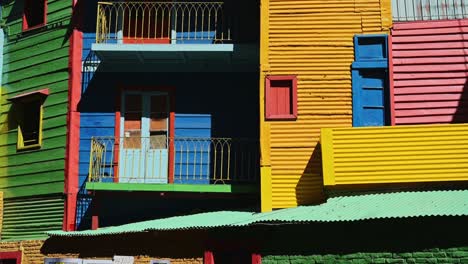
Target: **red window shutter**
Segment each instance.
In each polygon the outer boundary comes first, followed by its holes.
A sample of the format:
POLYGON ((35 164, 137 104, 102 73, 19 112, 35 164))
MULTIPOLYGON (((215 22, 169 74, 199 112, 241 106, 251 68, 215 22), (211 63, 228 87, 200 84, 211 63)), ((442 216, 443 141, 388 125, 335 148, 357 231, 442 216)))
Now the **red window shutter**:
POLYGON ((266 110, 265 114, 267 120, 295 120, 297 117, 297 81, 296 76, 268 76, 266 79, 265 104, 266 110))

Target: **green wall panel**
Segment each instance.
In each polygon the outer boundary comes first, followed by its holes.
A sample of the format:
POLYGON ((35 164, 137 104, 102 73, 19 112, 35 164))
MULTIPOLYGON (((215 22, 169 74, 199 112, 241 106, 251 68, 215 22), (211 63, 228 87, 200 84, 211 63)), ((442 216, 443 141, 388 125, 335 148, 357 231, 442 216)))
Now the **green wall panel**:
MULTIPOLYGON (((24 5, 24 0, 17 0, 6 3, 2 6, 3 19, 6 23, 5 31, 6 37, 4 52, 4 57, 1 104, 0 109, 0 191, 3 191, 6 200, 22 197, 28 199, 36 195, 46 195, 51 194, 62 195, 64 187, 64 179, 66 136, 66 119, 68 94, 69 24, 71 17, 71 0, 48 0, 47 26, 27 32, 22 32, 22 12, 24 5), (49 88, 50 93, 44 103, 43 124, 43 144, 40 150, 16 151, 17 135, 17 125, 14 116, 14 107, 7 99, 19 94, 45 88, 49 88)), ((12 237, 19 235, 18 231, 4 231, 12 226, 6 225, 3 231, 4 235, 12 237)), ((35 233, 34 226, 24 230, 24 236, 35 233)), ((35 227, 39 230, 46 228, 39 219, 35 227)), ((58 214, 63 214, 63 203, 60 204, 62 208, 58 214)), ((10 224, 20 224, 20 222, 10 222, 10 224)), ((61 218, 53 220, 61 222, 61 218)))
POLYGON ((60 195, 56 196, 46 196, 31 198, 4 199, 4 206, 3 227, 1 235, 1 240, 19 240, 45 238, 47 236, 43 233, 48 230, 54 230, 61 229, 62 225, 63 211, 63 207, 64 201, 60 195))

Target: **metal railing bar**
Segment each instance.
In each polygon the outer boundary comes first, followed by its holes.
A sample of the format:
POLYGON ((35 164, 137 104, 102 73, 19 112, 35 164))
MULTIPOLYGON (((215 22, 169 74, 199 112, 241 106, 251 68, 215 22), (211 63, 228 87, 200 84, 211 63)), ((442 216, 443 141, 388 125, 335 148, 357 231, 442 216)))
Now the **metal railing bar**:
POLYGON ((393 17, 394 21, 411 21, 434 20, 457 19, 461 19, 468 18, 468 13, 466 9, 466 0, 433 0, 392 0, 393 17))
POLYGON ((126 181, 145 182, 153 180, 163 180, 168 177, 168 168, 169 153, 173 158, 173 167, 180 166, 177 171, 173 170, 175 180, 184 182, 199 181, 209 183, 223 183, 253 181, 258 180, 258 164, 259 160, 258 141, 226 138, 166 138, 152 138, 130 137, 121 138, 105 137, 92 137, 91 142, 89 176, 89 181, 102 181, 106 179, 113 179, 113 182, 119 182, 121 178, 126 181), (169 144, 176 144, 174 149, 170 154, 168 150, 169 144), (143 152, 140 148, 146 148, 143 152))
POLYGON ((231 41, 231 33, 229 24, 223 13, 223 2, 98 2, 97 12, 96 35, 96 43, 108 43, 120 39, 120 34, 123 28, 124 39, 129 39, 135 41, 142 41, 154 39, 169 40, 210 40, 214 43, 223 43, 226 41, 231 41))

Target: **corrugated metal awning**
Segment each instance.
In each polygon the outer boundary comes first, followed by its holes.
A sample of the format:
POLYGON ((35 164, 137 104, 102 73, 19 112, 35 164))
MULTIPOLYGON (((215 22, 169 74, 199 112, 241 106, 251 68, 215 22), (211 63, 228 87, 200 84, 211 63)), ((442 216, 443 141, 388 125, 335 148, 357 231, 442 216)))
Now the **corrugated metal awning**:
POLYGON ((279 223, 335 222, 354 221, 361 221, 373 219, 420 217, 439 216, 468 216, 468 190, 456 190, 454 191, 429 191, 384 193, 337 197, 331 198, 324 204, 313 206, 302 206, 265 213, 237 212, 227 211, 213 212, 161 219, 93 230, 72 232, 56 231, 48 232, 48 236, 59 236, 75 237, 113 235, 154 231, 200 229, 206 229, 224 227, 238 227, 265 224, 274 222, 279 223))

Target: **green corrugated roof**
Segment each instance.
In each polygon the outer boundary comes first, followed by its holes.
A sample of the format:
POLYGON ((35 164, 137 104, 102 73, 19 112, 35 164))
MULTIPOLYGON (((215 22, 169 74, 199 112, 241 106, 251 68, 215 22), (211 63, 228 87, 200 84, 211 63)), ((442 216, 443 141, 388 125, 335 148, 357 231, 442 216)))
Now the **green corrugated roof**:
POLYGON ((233 226, 237 223, 247 223, 251 220, 254 213, 247 212, 218 211, 220 212, 212 212, 183 216, 152 220, 117 226, 101 228, 97 230, 91 230, 71 232, 55 231, 47 232, 48 235, 53 236, 93 236, 119 234, 131 233, 135 233, 156 230, 162 231, 163 230, 173 230, 194 229, 213 228, 227 226, 233 226))
POLYGON ((316 206, 301 206, 294 208, 285 209, 262 214, 261 221, 302 222, 311 222, 315 221, 322 222, 351 221, 386 218, 399 218, 412 217, 435 216, 457 216, 468 215, 468 190, 460 191, 439 191, 417 192, 405 192, 336 197, 328 199, 326 203, 316 206))
POLYGON ((93 236, 142 232, 151 231, 216 228, 229 226, 235 227, 274 222, 324 222, 359 221, 371 219, 392 218, 422 217, 427 216, 468 216, 468 190, 461 190, 457 191, 400 192, 336 197, 328 199, 326 203, 314 206, 302 206, 265 213, 235 212, 227 211, 213 212, 154 220, 94 230, 71 232, 55 231, 47 233, 51 236, 93 236))

